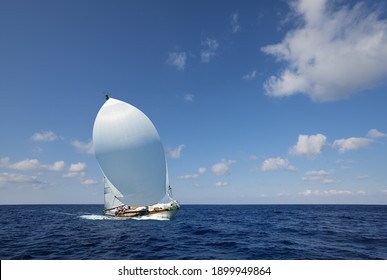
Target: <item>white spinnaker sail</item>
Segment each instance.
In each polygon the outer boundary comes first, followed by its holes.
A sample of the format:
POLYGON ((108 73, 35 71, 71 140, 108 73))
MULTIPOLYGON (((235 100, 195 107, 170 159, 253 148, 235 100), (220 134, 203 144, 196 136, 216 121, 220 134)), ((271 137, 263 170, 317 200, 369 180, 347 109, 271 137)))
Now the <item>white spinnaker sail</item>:
POLYGON ((144 206, 154 204, 160 201, 165 194, 166 186, 166 164, 164 150, 156 129, 147 116, 135 107, 129 104, 113 98, 109 98, 100 109, 94 123, 93 132, 93 143, 96 157, 103 172, 110 182, 122 195, 119 199, 122 203, 133 206, 144 206))

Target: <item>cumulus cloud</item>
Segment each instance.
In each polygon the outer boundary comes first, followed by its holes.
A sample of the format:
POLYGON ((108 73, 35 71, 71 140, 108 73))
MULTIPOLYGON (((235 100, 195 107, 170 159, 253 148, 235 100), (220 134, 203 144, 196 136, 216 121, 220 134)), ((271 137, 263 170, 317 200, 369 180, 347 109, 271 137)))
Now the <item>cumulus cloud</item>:
POLYGON ((207 168, 205 167, 202 167, 198 168, 198 174, 202 175, 206 173, 207 172, 207 168))
POLYGON ((11 169, 22 170, 37 170, 42 168, 42 164, 36 159, 26 159, 9 165, 8 167, 11 169))
POLYGON ((385 133, 383 133, 379 131, 376 129, 371 129, 369 130, 367 135, 370 137, 375 138, 383 138, 387 137, 387 134, 385 133))
POLYGON ((231 15, 231 23, 232 33, 236 33, 240 32, 241 28, 241 27, 239 23, 239 14, 237 13, 235 13, 231 15))
POLYGON ((82 185, 94 185, 98 183, 96 180, 88 178, 86 178, 87 164, 83 162, 80 162, 76 163, 72 163, 68 169, 66 174, 62 175, 65 177, 70 178, 77 178, 82 185))
POLYGON ((275 157, 277 158, 269 158, 264 161, 261 167, 261 171, 265 172, 280 169, 284 169, 290 171, 296 171, 296 168, 290 164, 288 160, 280 157, 275 157))
POLYGON ((4 158, 0 161, 2 161, 2 165, 10 169, 25 171, 33 170, 40 171, 60 171, 63 169, 65 165, 64 161, 57 161, 52 164, 44 164, 40 163, 40 161, 36 159, 27 159, 14 163, 10 163, 10 162, 9 158, 4 158))
POLYGON ((217 163, 214 165, 213 165, 211 169, 213 173, 219 176, 228 175, 230 172, 230 166, 237 162, 234 160, 228 160, 222 159, 221 162, 217 163))
POLYGON ((224 187, 229 185, 229 182, 223 181, 219 181, 215 183, 215 186, 220 187, 224 187))
POLYGON ((46 142, 50 142, 58 139, 58 137, 54 132, 50 131, 44 131, 42 132, 38 132, 32 135, 31 138, 33 141, 46 142))
POLYGON ((325 184, 330 184, 335 182, 336 181, 332 179, 332 174, 333 176, 334 172, 333 170, 319 170, 317 171, 307 171, 302 179, 303 181, 316 182, 317 182, 325 184))
POLYGON ((197 172, 193 174, 184 175, 179 177, 181 179, 195 179, 204 174, 207 172, 207 168, 205 167, 202 167, 198 168, 197 172))
POLYGON ((340 153, 343 153, 352 150, 356 150, 367 147, 367 146, 373 142, 373 140, 368 138, 356 137, 349 137, 351 138, 334 140, 333 147, 338 149, 340 153))
POLYGON ((84 177, 86 174, 87 167, 86 163, 82 162, 77 162, 79 163, 72 163, 68 169, 66 175, 65 173, 64 177, 84 177))
POLYGON ((71 142, 72 146, 74 146, 79 152, 84 153, 90 154, 94 154, 94 149, 92 140, 87 141, 89 142, 84 142, 77 140, 75 140, 71 142))
POLYGON ((81 178, 80 181, 82 185, 94 185, 98 183, 96 180, 90 179, 81 178))
POLYGON ((186 102, 193 102, 194 100, 194 95, 192 94, 185 94, 183 98, 186 102))
POLYGON ((327 0, 300 0, 291 5, 296 15, 302 19, 302 25, 288 32, 281 43, 266 46, 261 49, 266 54, 271 55, 286 63, 286 68, 277 76, 270 77, 264 84, 265 93, 270 96, 277 97, 289 96, 300 93, 305 94, 315 101, 331 101, 348 98, 360 91, 374 86, 385 81, 387 77, 387 20, 381 19, 379 11, 371 11, 364 3, 358 3, 352 6, 336 7, 327 0))
POLYGON ((69 168, 69 172, 78 172, 85 171, 87 167, 86 163, 82 162, 77 162, 79 163, 72 163, 69 168))
POLYGON ((5 173, 0 173, 0 185, 15 184, 41 184, 43 183, 38 180, 37 181, 37 176, 30 176, 19 174, 11 173, 3 172, 5 173))
POLYGON ((290 148, 289 153, 290 155, 299 156, 305 156, 309 158, 314 158, 320 154, 321 154, 323 148, 326 142, 327 137, 321 134, 317 134, 315 135, 299 135, 297 144, 290 148))
POLYGON ((47 170, 52 171, 61 171, 63 169, 65 165, 64 161, 58 161, 54 163, 54 164, 46 166, 47 168, 47 170))
POLYGON ((186 145, 182 144, 180 145, 175 149, 170 148, 166 148, 166 153, 169 158, 175 159, 180 158, 181 154, 182 151, 185 146, 186 145))
POLYGON ((202 41, 201 60, 202 63, 209 63, 212 58, 216 55, 216 52, 219 46, 219 44, 216 39, 208 37, 206 39, 202 41))
POLYGON ((168 57, 166 63, 170 65, 174 66, 179 70, 184 70, 186 65, 187 56, 185 52, 172 52, 168 54, 168 57))
POLYGON ((62 175, 65 177, 70 178, 75 178, 79 179, 80 183, 83 185, 94 185, 98 183, 96 180, 88 178, 86 178, 87 164, 83 162, 80 162, 76 163, 72 163, 68 169, 66 174, 62 175))

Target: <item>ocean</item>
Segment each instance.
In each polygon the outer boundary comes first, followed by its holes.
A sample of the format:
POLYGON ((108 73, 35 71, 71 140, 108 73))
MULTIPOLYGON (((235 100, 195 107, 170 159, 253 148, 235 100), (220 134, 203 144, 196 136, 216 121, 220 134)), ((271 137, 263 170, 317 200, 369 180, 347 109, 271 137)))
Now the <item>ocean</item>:
POLYGON ((1 205, 0 210, 1 223, 0 232, 0 259, 5 260, 15 259, 62 260, 158 260, 162 259, 171 260, 304 260, 368 260, 387 259, 387 205, 196 205, 183 205, 174 220, 168 221, 111 219, 102 215, 103 205, 1 205))

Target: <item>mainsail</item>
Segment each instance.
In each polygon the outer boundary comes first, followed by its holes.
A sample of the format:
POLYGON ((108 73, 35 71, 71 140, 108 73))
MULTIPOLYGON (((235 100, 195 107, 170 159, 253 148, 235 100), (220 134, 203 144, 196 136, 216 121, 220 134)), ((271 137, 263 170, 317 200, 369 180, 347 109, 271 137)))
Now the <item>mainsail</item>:
POLYGON ((127 103, 113 98, 109 98, 100 109, 94 123, 93 132, 93 143, 96 157, 105 177, 105 209, 109 209, 123 205, 138 206, 142 206, 151 205, 159 202, 166 194, 167 185, 169 181, 168 177, 164 150, 158 133, 152 122, 145 114, 135 107, 127 103))

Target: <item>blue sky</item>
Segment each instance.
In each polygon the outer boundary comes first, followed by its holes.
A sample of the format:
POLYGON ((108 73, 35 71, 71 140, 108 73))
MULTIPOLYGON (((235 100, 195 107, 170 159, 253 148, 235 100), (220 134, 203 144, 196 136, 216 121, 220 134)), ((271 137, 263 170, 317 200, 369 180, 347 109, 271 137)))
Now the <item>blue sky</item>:
POLYGON ((91 135, 95 117, 104 100, 104 92, 109 92, 112 97, 131 103, 147 114, 157 127, 166 151, 174 196, 182 203, 348 203, 387 204, 387 83, 387 7, 383 1, 204 1, 37 1, 1 0, 0 5, 0 125, 2 129, 0 151, 0 204, 47 203, 103 203, 103 189, 102 176, 92 150, 91 135))

